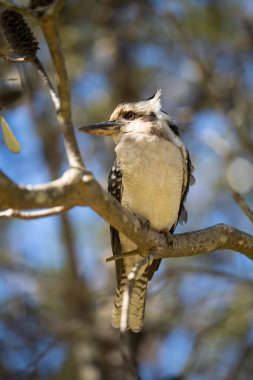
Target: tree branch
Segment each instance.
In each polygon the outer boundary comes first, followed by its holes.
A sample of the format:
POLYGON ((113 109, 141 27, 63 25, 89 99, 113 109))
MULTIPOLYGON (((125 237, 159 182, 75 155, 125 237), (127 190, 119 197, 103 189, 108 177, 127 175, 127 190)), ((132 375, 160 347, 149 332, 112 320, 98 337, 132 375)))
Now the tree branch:
POLYGON ((158 256, 162 258, 165 257, 188 257, 210 252, 227 249, 245 254, 249 258, 253 260, 253 236, 239 230, 229 225, 223 224, 219 224, 200 230, 176 235, 172 237, 171 245, 162 252, 160 252, 158 256))
MULTIPOLYGON (((214 251, 227 249, 245 254, 249 258, 253 260, 253 236, 245 233, 229 225, 223 224, 218 224, 211 227, 186 233, 172 235, 167 247, 158 246, 158 250, 156 253, 156 258, 168 258, 187 257, 194 256, 206 253, 214 252, 214 251)), ((113 256, 106 259, 107 262, 114 261, 131 256, 133 256, 136 251, 133 251, 113 256)), ((164 235, 157 233, 161 236, 164 235)))
POLYGON ((67 207, 62 206, 58 206, 50 209, 41 210, 29 212, 30 211, 16 210, 12 209, 8 209, 5 211, 0 212, 0 219, 12 219, 17 218, 15 219, 30 220, 37 219, 52 216, 59 215, 64 213, 70 209, 67 207))
MULTIPOLYGON (((79 187, 82 182, 83 173, 75 169, 70 169, 60 178, 54 181, 44 184, 32 186, 17 185, 2 172, 0 170, 0 188, 3 190, 0 194, 0 209, 5 210, 10 208, 16 210, 34 210, 46 208, 51 208, 59 206, 72 207, 80 204, 79 202, 81 198, 77 193, 75 197, 75 191, 79 192, 79 187)), ((83 202, 85 199, 85 195, 83 190, 83 202)))
POLYGON ((32 186, 17 185, 8 178, 7 176, 0 172, 0 188, 4 190, 0 192, 0 209, 4 210, 10 208, 16 210, 52 208, 59 206, 63 206, 67 208, 77 206, 89 206, 106 221, 117 229, 130 239, 142 250, 149 250, 153 248, 157 248, 156 257, 161 258, 186 257, 193 256, 218 250, 227 249, 245 254, 248 258, 253 259, 253 236, 238 230, 233 227, 228 225, 220 224, 201 230, 171 236, 169 240, 161 233, 143 226, 139 219, 127 210, 122 207, 111 195, 106 192, 94 178, 91 173, 74 169, 70 169, 60 178, 47 184, 32 186))

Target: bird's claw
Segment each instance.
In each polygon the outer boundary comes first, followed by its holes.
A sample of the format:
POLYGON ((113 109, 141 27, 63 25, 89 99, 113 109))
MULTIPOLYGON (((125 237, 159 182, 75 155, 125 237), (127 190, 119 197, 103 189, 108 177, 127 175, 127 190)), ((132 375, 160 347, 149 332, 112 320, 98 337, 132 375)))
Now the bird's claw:
POLYGON ((160 232, 166 237, 167 243, 171 248, 173 245, 172 235, 170 231, 171 230, 165 229, 160 232))
POLYGON ((147 230, 148 232, 150 228, 150 224, 149 220, 135 213, 133 213, 135 217, 139 220, 140 223, 142 228, 147 230))

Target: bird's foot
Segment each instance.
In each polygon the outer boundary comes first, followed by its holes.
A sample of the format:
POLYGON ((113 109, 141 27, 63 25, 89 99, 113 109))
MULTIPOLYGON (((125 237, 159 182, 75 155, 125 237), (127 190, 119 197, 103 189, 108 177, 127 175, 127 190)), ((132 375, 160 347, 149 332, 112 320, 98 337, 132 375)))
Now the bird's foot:
POLYGON ((173 245, 172 235, 169 229, 164 229, 160 232, 166 237, 167 243, 171 248, 173 245))

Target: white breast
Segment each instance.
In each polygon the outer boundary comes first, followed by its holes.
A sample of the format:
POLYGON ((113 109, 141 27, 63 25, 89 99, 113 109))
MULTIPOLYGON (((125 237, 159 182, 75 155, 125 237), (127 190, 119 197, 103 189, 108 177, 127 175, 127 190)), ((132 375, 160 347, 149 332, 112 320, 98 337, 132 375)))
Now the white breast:
POLYGON ((170 229, 177 220, 181 200, 183 183, 183 160, 179 148, 167 140, 153 135, 136 134, 127 135, 122 138, 115 150, 120 162, 121 169, 123 174, 123 184, 122 205, 128 209, 149 220, 152 227, 158 230, 170 229))

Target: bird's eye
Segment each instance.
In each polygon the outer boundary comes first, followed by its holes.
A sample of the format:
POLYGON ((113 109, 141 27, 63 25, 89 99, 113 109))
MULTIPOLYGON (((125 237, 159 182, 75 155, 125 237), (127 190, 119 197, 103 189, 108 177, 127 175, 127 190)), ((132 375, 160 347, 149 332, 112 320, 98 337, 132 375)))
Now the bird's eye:
POLYGON ((123 115, 124 119, 129 120, 134 120, 136 116, 136 114, 134 112, 130 111, 128 112, 127 112, 123 115))

